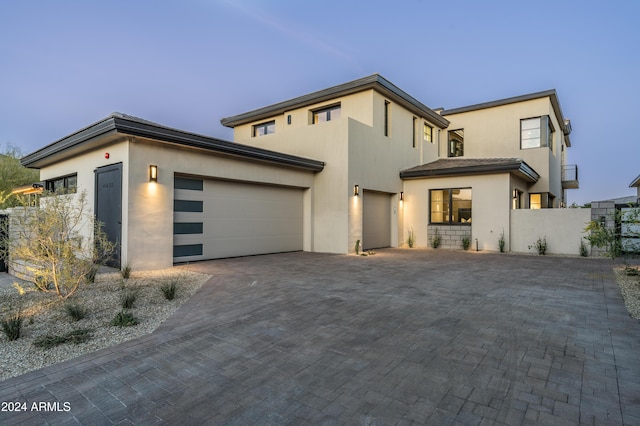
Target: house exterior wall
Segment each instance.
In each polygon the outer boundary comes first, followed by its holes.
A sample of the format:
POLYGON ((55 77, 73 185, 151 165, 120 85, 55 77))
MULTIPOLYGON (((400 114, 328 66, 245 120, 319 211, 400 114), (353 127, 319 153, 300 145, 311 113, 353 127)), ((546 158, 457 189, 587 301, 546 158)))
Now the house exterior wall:
MULTIPOLYGON (((404 228, 402 236, 405 242, 411 229, 415 232, 416 240, 416 247, 429 247, 433 236, 429 231, 439 227, 460 228, 459 236, 461 241, 463 234, 468 234, 470 229, 471 247, 475 248, 475 240, 478 239, 478 249, 483 250, 499 251, 498 241, 502 232, 508 242, 510 232, 509 219, 510 200, 509 196, 510 178, 508 173, 499 174, 421 179, 413 179, 404 181, 404 199, 402 206, 404 228), (449 188, 472 188, 472 220, 471 225, 443 225, 429 226, 430 210, 429 190, 434 189, 446 189, 449 188)), ((461 247, 461 243, 450 242, 451 247, 457 246, 461 247)))
POLYGON ((591 209, 572 209, 511 210, 511 220, 512 228, 510 242, 511 251, 519 253, 537 253, 535 246, 536 241, 540 238, 546 239, 547 245, 547 254, 563 254, 580 255, 580 241, 589 234, 584 230, 591 219, 591 209))
MULTIPOLYGON (((437 139, 432 143, 423 142, 423 125, 426 118, 416 116, 399 104, 391 102, 376 90, 368 90, 319 103, 292 110, 270 118, 234 127, 234 140, 240 143, 321 160, 326 163, 324 170, 315 176, 313 199, 314 219, 314 251, 341 253, 354 252, 356 240, 362 240, 362 201, 353 195, 355 185, 359 185, 360 191, 371 190, 389 194, 391 214, 391 247, 402 243, 402 218, 398 213, 400 192, 404 189, 398 171, 437 159, 437 139), (341 119, 317 124, 311 124, 311 111, 337 103, 341 104, 341 119), (253 137, 253 125, 275 120, 275 133, 257 137, 253 137), (389 117, 388 135, 385 136, 385 102, 389 117), (287 124, 290 115, 292 124, 287 124)), ((437 127, 429 123, 434 129, 434 140, 438 134, 437 127)))
MULTIPOLYGON (((451 123, 448 130, 464 129, 464 157, 473 158, 521 158, 540 175, 540 179, 529 188, 529 193, 550 192, 556 197, 553 207, 559 207, 563 196, 561 177, 561 168, 566 150, 562 128, 556 116, 551 103, 548 97, 536 99, 493 107, 469 111, 456 114, 446 114, 445 116, 451 123), (548 115, 551 119, 554 127, 553 150, 547 147, 520 149, 520 123, 522 119, 538 117, 548 115)), ((449 153, 446 141, 440 145, 440 156, 445 159, 449 153)))

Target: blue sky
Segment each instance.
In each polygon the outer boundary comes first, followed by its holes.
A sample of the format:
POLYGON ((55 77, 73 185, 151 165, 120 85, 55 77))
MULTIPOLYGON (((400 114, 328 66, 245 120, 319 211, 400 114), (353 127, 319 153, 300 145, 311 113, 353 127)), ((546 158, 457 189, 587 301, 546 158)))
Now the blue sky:
POLYGON ((640 172, 640 143, 632 129, 640 117, 640 1, 551 1, 525 2, 503 1, 365 1, 325 0, 321 2, 236 0, 58 1, 0 0, 0 147, 15 145, 26 154, 118 111, 185 130, 230 140, 233 132, 220 124, 220 119, 378 72, 429 107, 452 108, 556 88, 565 117, 572 119, 573 132, 568 162, 579 166, 581 189, 568 192, 570 204, 634 194, 628 185, 640 172))

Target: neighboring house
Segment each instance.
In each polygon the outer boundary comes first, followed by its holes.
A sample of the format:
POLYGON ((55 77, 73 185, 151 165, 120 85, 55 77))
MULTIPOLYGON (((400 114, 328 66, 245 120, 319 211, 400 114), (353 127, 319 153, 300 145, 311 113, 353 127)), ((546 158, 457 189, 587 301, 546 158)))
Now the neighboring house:
POLYGON ((636 187, 637 191, 637 195, 638 201, 636 202, 640 202, 640 175, 638 175, 631 183, 629 186, 630 187, 636 187))
POLYGON ((435 112, 377 74, 221 120, 222 124, 234 129, 234 142, 189 133, 118 113, 22 158, 23 165, 41 170, 41 179, 49 189, 86 190, 90 204, 112 239, 121 242, 121 260, 136 269, 166 268, 177 262, 297 250, 338 253, 353 252, 358 239, 364 249, 402 246, 410 230, 414 230, 417 246, 427 246, 438 228, 445 247, 460 247, 463 236, 477 241, 479 249, 498 250, 498 233, 503 232, 508 242, 512 209, 558 208, 566 204, 566 189, 577 188, 577 168, 565 165, 571 125, 563 116, 554 90, 462 108, 435 112))

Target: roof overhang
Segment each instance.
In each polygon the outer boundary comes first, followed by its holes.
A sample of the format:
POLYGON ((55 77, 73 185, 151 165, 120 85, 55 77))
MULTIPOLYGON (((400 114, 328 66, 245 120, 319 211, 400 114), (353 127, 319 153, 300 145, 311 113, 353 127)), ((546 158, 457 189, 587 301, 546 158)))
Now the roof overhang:
POLYGON ((640 187, 640 175, 639 175, 630 183, 629 187, 640 187))
POLYGON ((324 162, 249 146, 201 135, 163 126, 146 120, 119 113, 115 113, 110 116, 81 130, 51 144, 22 158, 21 162, 24 166, 34 168, 41 168, 70 157, 128 137, 139 137, 162 143, 167 143, 191 148, 204 150, 210 153, 295 168, 317 172, 323 170, 324 162))
POLYGON ((465 176, 485 174, 510 173, 530 183, 536 183, 541 176, 523 160, 518 158, 512 159, 440 159, 436 161, 402 171, 400 173, 400 179, 412 179, 437 178, 459 176, 465 176))
POLYGON ((241 114, 221 119, 221 124, 230 128, 282 114, 293 109, 300 108, 319 103, 332 100, 338 97, 373 89, 417 115, 423 117, 433 124, 443 129, 449 126, 449 121, 378 74, 374 74, 369 76, 292 99, 241 114))

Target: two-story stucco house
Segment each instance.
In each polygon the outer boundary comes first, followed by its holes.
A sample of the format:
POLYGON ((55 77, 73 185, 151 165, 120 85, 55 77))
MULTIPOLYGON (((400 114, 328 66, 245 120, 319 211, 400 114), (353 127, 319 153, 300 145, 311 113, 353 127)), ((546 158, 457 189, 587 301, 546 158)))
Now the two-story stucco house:
POLYGON ((412 230, 418 246, 428 246, 437 228, 447 247, 459 247, 464 236, 477 241, 479 249, 497 250, 499 231, 509 240, 510 209, 562 207, 566 200, 565 190, 577 186, 577 172, 565 179, 566 152, 570 145, 570 124, 563 116, 554 90, 456 109, 435 111, 376 74, 357 80, 221 120, 223 125, 234 128, 234 142, 198 135, 117 113, 24 157, 23 164, 41 170, 41 179, 49 189, 63 188, 86 192, 91 206, 112 239, 120 242, 119 260, 137 269, 163 268, 179 262, 296 250, 338 253, 352 253, 359 239, 363 249, 402 246, 412 230))

